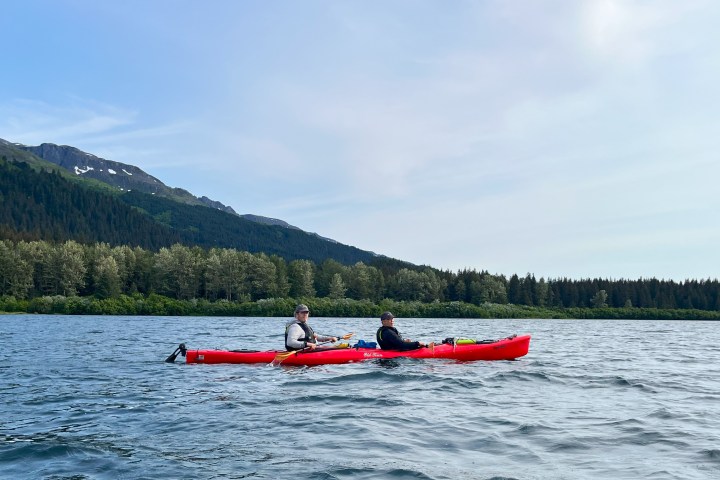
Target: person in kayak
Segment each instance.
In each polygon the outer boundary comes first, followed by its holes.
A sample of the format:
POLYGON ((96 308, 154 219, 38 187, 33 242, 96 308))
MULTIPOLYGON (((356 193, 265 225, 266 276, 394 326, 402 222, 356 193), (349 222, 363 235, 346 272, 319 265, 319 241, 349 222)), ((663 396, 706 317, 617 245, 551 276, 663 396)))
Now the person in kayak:
POLYGON ((390 312, 384 312, 380 317, 382 325, 378 330, 376 336, 378 343, 383 350, 413 350, 427 346, 422 342, 414 341, 402 338, 398 330, 393 326, 394 322, 394 315, 390 312))
POLYGON ((287 324, 285 334, 285 342, 287 351, 293 351, 307 348, 313 351, 316 347, 318 342, 336 342, 337 338, 315 334, 312 328, 307 323, 309 316, 309 309, 305 304, 300 304, 295 308, 294 319, 287 324))

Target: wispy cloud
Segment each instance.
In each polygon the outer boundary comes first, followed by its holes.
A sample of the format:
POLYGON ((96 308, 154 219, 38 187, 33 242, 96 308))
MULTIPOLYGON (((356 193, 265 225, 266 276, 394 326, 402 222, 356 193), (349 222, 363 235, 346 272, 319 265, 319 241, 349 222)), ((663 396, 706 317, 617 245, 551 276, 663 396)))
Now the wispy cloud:
POLYGON ((195 128, 192 122, 180 120, 163 125, 143 126, 139 113, 116 106, 68 95, 62 103, 53 104, 38 100, 16 99, 0 105, 0 131, 9 140, 30 145, 46 143, 68 144, 108 159, 145 166, 177 165, 182 163, 178 155, 168 155, 169 144, 187 137, 195 128), (169 157, 174 159, 168 162, 162 160, 169 157))
POLYGON ((117 107, 84 101, 72 100, 65 105, 51 104, 39 100, 17 99, 0 105, 0 129, 7 135, 13 137, 16 142, 33 144, 45 142, 78 141, 96 134, 103 134, 131 124, 136 116, 135 112, 125 110, 117 107))
MULTIPOLYGON (((25 143, 51 142, 70 144, 102 156, 155 169, 153 173, 167 183, 216 198, 240 211, 276 217, 341 241, 411 261, 449 268, 485 268, 504 273, 534 271, 540 274, 592 275, 599 272, 664 275, 709 269, 682 249, 682 233, 688 231, 709 265, 720 260, 701 238, 718 238, 714 217, 720 202, 713 182, 720 174, 714 153, 720 149, 718 31, 718 4, 709 0, 659 1, 582 0, 577 2, 340 2, 287 5, 287 11, 258 3, 220 3, 198 10, 179 7, 170 14, 152 4, 138 11, 120 6, 85 8, 82 1, 68 23, 96 18, 136 33, 130 56, 126 40, 111 29, 101 46, 117 54, 104 68, 100 85, 126 70, 145 74, 135 90, 110 89, 85 94, 100 101, 62 95, 48 83, 41 94, 0 96, 0 137, 25 143)), ((69 36, 81 23, 62 29, 69 36)))

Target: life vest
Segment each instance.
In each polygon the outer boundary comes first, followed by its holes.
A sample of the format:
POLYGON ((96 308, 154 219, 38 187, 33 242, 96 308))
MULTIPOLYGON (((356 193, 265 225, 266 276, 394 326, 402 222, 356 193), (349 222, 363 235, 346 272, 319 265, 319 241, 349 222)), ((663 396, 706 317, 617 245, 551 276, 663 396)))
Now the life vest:
POLYGON ((394 327, 385 326, 381 326, 378 330, 376 334, 377 343, 381 345, 381 348, 384 344, 382 336, 383 331, 387 330, 391 330, 394 331, 399 337, 399 333, 398 330, 394 327))
POLYGON ((287 350, 299 350, 300 348, 291 347, 287 345, 288 339, 288 334, 290 326, 294 324, 298 324, 301 328, 305 334, 305 336, 295 339, 302 342, 314 343, 315 339, 315 335, 313 329, 305 322, 301 322, 296 320, 296 321, 288 323, 286 327, 285 334, 285 342, 287 350))

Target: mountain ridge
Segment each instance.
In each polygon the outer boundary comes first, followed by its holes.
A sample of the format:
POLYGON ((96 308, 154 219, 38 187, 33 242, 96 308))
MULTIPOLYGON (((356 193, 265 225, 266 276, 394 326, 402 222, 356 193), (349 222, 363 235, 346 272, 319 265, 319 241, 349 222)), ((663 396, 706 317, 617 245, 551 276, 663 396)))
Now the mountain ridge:
MULTIPOLYGON (((303 230, 285 221, 254 214, 238 214, 232 207, 205 196, 197 196, 182 188, 168 186, 158 178, 149 174, 137 166, 104 158, 68 145, 59 145, 52 143, 43 143, 37 146, 31 146, 0 139, 4 144, 33 154, 42 159, 59 166, 80 177, 91 178, 107 184, 122 191, 138 190, 145 193, 162 196, 191 205, 202 205, 236 215, 257 223, 281 226, 287 228, 303 230)), ((319 237, 329 241, 333 240, 318 235, 319 237)))
MULTIPOLYGON (((94 160, 93 164, 76 165, 76 158, 70 164, 73 170, 41 158, 20 144, 13 144, 0 138, 0 157, 4 161, 29 165, 17 176, 25 178, 22 188, 13 183, 14 170, 5 170, 7 176, 3 180, 6 198, 20 196, 29 198, 41 191, 41 195, 31 202, 0 202, 0 209, 13 210, 5 213, 5 223, 0 225, 7 238, 94 241, 116 242, 123 237, 111 232, 119 224, 109 227, 93 216, 111 218, 117 216, 133 218, 115 203, 106 204, 112 196, 160 226, 171 229, 159 236, 160 231, 153 230, 153 238, 144 244, 152 248, 165 245, 160 239, 162 235, 188 245, 228 248, 279 255, 287 259, 309 259, 319 263, 327 259, 334 259, 344 264, 352 264, 360 261, 367 262, 386 257, 307 232, 277 219, 266 219, 262 222, 253 221, 252 215, 242 216, 205 205, 179 202, 174 198, 108 184, 97 179, 74 171, 76 167, 87 172, 103 170, 104 177, 117 178, 119 167, 125 177, 136 177, 137 170, 114 163, 101 163, 74 147, 65 147, 64 151, 94 160), (99 202, 104 205, 106 213, 101 214, 88 206, 99 202), (80 238, 71 231, 79 225, 83 231, 80 238), (53 198, 53 190, 63 190, 62 197, 53 198), (105 200, 88 190, 96 191, 109 198, 105 200), (48 185, 48 172, 53 175, 54 180, 48 185), (94 234, 92 224, 99 233, 94 234), (111 168, 115 173, 106 172, 111 168), (43 223, 37 224, 40 217, 43 223)), ((46 145, 44 154, 51 157, 57 150, 46 145)), ((135 219, 145 232, 154 228, 135 219)), ((148 175, 143 181, 156 186, 155 178, 148 175)))

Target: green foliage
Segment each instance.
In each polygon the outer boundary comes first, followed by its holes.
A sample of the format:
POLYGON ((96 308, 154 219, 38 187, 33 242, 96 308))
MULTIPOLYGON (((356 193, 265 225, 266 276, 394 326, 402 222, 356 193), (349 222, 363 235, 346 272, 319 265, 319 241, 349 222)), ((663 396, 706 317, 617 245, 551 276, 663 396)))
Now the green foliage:
POLYGON ((0 312, 7 312, 20 313, 28 311, 28 306, 29 302, 26 300, 18 299, 12 296, 0 296, 0 312))
POLYGON ((457 301, 424 303, 417 301, 399 301, 385 299, 378 303, 368 300, 317 298, 270 298, 252 302, 230 302, 226 300, 211 302, 204 300, 180 300, 152 294, 146 297, 139 295, 102 299, 90 297, 66 297, 61 295, 37 297, 29 301, 7 296, 0 297, 0 311, 45 314, 68 314, 174 316, 191 315, 195 316, 280 317, 291 317, 297 303, 306 303, 315 317, 379 318, 381 311, 390 310, 399 318, 484 318, 505 319, 528 318, 548 319, 555 318, 579 319, 696 320, 720 320, 720 311, 637 308, 586 308, 552 309, 505 304, 487 304, 477 305, 457 301))
POLYGON ((315 296, 314 279, 314 265, 310 262, 306 260, 293 260, 288 267, 288 274, 290 286, 290 295, 297 297, 311 297, 315 296))
POLYGON ((608 296, 606 290, 600 290, 591 298, 590 302, 594 308, 603 308, 607 307, 607 300, 608 296))
POLYGON ((333 299, 341 299, 345 297, 346 289, 340 273, 335 273, 333 276, 329 287, 328 298, 333 299))
POLYGON ((126 204, 146 212, 153 218, 172 229, 179 238, 180 243, 208 248, 232 248, 253 253, 263 252, 269 255, 277 255, 287 260, 306 259, 318 264, 329 257, 346 264, 359 261, 368 261, 373 258, 373 254, 354 247, 324 240, 317 236, 295 229, 274 225, 260 224, 232 214, 208 207, 180 203, 164 198, 133 191, 126 193, 119 198, 126 204))
POLYGON ((379 269, 359 262, 350 267, 328 260, 318 267, 306 260, 292 261, 289 267, 282 258, 227 249, 204 250, 177 244, 154 253, 138 247, 113 247, 104 243, 82 245, 72 241, 55 244, 40 241, 26 242, 0 241, 0 291, 5 311, 24 311, 36 313, 170 315, 236 315, 285 316, 293 310, 296 299, 317 304, 313 314, 339 316, 377 316, 381 310, 392 310, 397 316, 414 317, 506 318, 685 318, 714 319, 720 312, 718 304, 720 285, 717 280, 689 281, 679 284, 654 280, 633 282, 585 281, 537 281, 531 276, 511 278, 512 290, 502 277, 480 272, 466 271, 455 274, 434 271, 427 266, 417 269, 401 268, 395 272, 386 267, 385 274, 379 269), (508 304, 505 297, 512 291, 517 298, 529 298, 532 305, 508 304), (467 300, 452 298, 464 292, 467 300), (345 281, 352 283, 354 299, 345 281), (319 290, 326 293, 320 298, 315 294, 319 290), (294 296, 287 295, 292 284, 294 296), (702 309, 687 307, 703 305, 702 309))
MULTIPOLYGON (((588 318, 603 314, 640 318, 658 316, 682 317, 679 311, 708 311, 711 316, 720 311, 720 283, 717 279, 674 281, 653 279, 625 280, 589 279, 537 279, 531 274, 509 278, 482 271, 466 270, 455 273, 372 255, 355 248, 327 242, 298 230, 256 223, 206 207, 184 205, 131 191, 120 198, 78 185, 46 165, 26 163, 25 155, 1 144, 0 177, 0 297, 9 299, 6 308, 49 313, 135 312, 142 314, 187 314, 212 311, 237 315, 279 313, 260 301, 282 298, 327 298, 331 303, 319 303, 321 311, 339 312, 343 315, 366 314, 371 307, 395 302, 409 316, 468 316, 483 317, 562 316, 571 311, 588 318), (169 225, 163 226, 151 218, 158 215, 169 225)), ((705 318, 699 313, 688 313, 696 318, 705 318)))
POLYGON ((139 246, 153 251, 179 243, 188 246, 230 248, 249 252, 280 256, 286 260, 305 259, 318 263, 328 258, 333 258, 344 264, 373 260, 374 255, 358 248, 324 240, 316 235, 281 226, 260 224, 220 210, 199 205, 193 205, 135 191, 121 194, 87 186, 93 183, 70 178, 62 168, 42 160, 27 152, 0 145, 7 150, 13 150, 0 164, 0 239, 21 240, 44 240, 54 242, 73 240, 82 243, 105 242, 111 245, 139 246))
POLYGON ((42 239, 57 242, 73 240, 83 243, 102 241, 117 245, 136 245, 154 249, 180 241, 181 236, 133 209, 113 196, 98 190, 86 188, 64 178, 58 173, 37 172, 27 163, 14 164, 6 161, 0 161, 0 191, 5 199, 0 205, 0 237, 17 241, 42 239))

